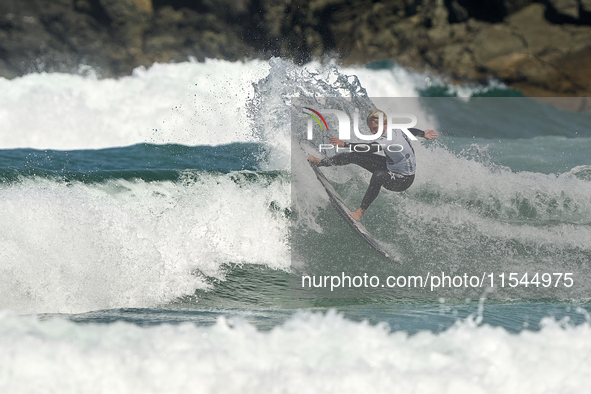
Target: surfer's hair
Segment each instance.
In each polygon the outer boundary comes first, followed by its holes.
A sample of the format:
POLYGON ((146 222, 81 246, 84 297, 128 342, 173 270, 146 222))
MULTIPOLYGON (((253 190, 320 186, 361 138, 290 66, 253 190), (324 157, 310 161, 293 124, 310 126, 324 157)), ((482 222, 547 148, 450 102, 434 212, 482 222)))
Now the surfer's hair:
POLYGON ((371 111, 367 118, 367 123, 369 123, 374 119, 379 119, 379 114, 382 113, 383 119, 383 123, 386 123, 387 121, 387 115, 382 111, 378 109, 374 109, 376 110, 371 111))

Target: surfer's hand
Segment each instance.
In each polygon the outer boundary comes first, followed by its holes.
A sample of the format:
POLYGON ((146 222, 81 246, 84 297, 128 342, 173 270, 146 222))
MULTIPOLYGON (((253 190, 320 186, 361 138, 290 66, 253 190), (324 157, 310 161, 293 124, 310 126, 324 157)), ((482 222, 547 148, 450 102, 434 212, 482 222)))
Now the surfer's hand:
POLYGON ((438 137, 438 135, 437 131, 433 130, 425 130, 424 133, 424 138, 430 140, 430 139, 434 139, 438 137))
POLYGON ((332 145, 340 147, 344 147, 345 145, 345 143, 341 140, 335 137, 330 137, 329 141, 332 145))
POLYGON ((317 165, 321 162, 321 159, 318 158, 312 155, 308 155, 307 161, 308 159, 308 161, 317 165))

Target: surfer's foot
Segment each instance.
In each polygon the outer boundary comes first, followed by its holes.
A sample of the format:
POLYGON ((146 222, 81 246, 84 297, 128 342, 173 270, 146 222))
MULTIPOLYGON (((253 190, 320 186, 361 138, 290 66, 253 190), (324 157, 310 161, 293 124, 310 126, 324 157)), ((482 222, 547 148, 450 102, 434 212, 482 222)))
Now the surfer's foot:
POLYGON ((308 155, 307 161, 308 159, 308 161, 317 165, 321 162, 321 159, 316 157, 312 155, 308 155))
POLYGON ((353 212, 350 212, 351 217, 357 221, 360 221, 365 212, 366 211, 360 208, 359 209, 353 212))

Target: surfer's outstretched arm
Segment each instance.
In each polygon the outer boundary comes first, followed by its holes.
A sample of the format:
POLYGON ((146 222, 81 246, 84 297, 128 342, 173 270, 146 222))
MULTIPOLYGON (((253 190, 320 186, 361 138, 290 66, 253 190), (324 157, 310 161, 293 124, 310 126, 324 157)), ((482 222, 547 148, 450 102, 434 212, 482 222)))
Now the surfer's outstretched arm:
POLYGON ((417 137, 421 137, 429 140, 431 139, 435 139, 439 136, 438 135, 437 131, 431 129, 423 130, 425 131, 415 128, 410 128, 409 130, 413 135, 417 137))
MULTIPOLYGON (((409 130, 413 135, 417 137, 421 137, 429 140, 432 139, 436 139, 438 136, 438 132, 431 129, 423 130, 416 128, 411 128, 407 130, 409 130)), ((339 147, 347 147, 351 146, 360 145, 355 143, 347 143, 335 137, 330 137, 329 142, 333 145, 339 147)), ((364 143, 360 144, 367 145, 369 144, 364 143)))

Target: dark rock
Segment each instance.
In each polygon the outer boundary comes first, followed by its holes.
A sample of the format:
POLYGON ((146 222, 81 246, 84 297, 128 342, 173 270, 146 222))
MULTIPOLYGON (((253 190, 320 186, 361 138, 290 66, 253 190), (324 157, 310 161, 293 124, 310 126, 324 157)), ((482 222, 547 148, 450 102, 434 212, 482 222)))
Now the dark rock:
POLYGON ((449 13, 449 23, 458 23, 463 22, 469 19, 470 15, 469 11, 456 0, 446 0, 445 3, 449 13))
POLYGON ((202 60, 208 57, 235 60, 253 57, 281 56, 301 63, 327 56, 339 58, 344 64, 365 64, 375 60, 392 59, 405 67, 441 74, 457 81, 485 81, 493 76, 530 94, 587 95, 591 93, 591 83, 588 71, 591 60, 591 0, 265 0, 27 0, 4 0, 0 5, 0 76, 13 77, 34 71, 54 71, 77 72, 81 64, 93 65, 104 76, 126 75, 139 65, 149 65, 155 62, 185 61, 189 56, 202 60))
POLYGON ((249 46, 244 44, 244 40, 223 21, 213 14, 203 14, 187 8, 175 10, 171 7, 164 7, 156 11, 150 30, 146 30, 144 50, 146 55, 157 61, 186 60, 189 55, 201 60, 207 57, 214 58, 224 58, 230 60, 236 60, 255 54, 249 46))
POLYGON ((544 7, 539 4, 533 4, 508 18, 508 24, 514 33, 523 39, 524 49, 490 60, 486 67, 499 77, 509 82, 521 82, 526 81, 535 88, 556 92, 560 94, 576 94, 580 92, 589 92, 591 88, 591 81, 584 76, 589 73, 582 71, 586 63, 587 71, 591 62, 587 55, 591 47, 591 27, 575 26, 569 29, 549 23, 544 17, 544 7))
POLYGON ((470 46, 476 62, 477 66, 481 68, 486 69, 489 62, 496 58, 516 53, 520 53, 524 52, 526 48, 526 44, 523 40, 511 27, 504 24, 494 24, 486 27, 476 34, 473 42, 470 46))
POLYGON ((572 23, 579 19, 579 0, 548 0, 549 5, 547 13, 548 19, 556 23, 572 23))
POLYGON ((450 23, 462 22, 470 18, 494 23, 503 21, 506 17, 516 12, 534 2, 533 0, 446 0, 445 3, 450 12, 450 23))
POLYGON ((151 2, 148 0, 99 0, 99 2, 111 22, 109 26, 111 30, 111 35, 118 44, 128 47, 131 53, 139 53, 143 44, 143 37, 144 31, 148 28, 148 24, 152 13, 151 2))

